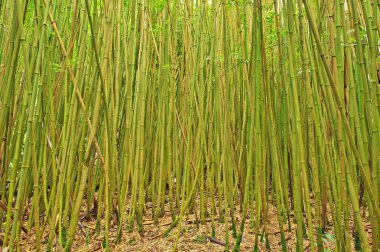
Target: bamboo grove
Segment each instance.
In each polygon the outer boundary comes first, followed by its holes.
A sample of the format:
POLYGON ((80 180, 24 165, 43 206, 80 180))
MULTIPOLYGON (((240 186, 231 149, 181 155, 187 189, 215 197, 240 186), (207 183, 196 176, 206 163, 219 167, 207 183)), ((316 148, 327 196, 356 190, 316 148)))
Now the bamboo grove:
POLYGON ((80 213, 96 220, 96 230, 104 234, 103 248, 110 250, 110 228, 117 228, 117 243, 123 234, 136 229, 143 234, 143 222, 148 202, 152 207, 152 219, 158 224, 167 207, 174 221, 161 236, 174 233, 177 238, 172 247, 176 249, 183 217, 194 212, 202 225, 211 218, 210 236, 215 236, 215 222, 229 222, 233 234, 225 231, 226 250, 238 251, 245 231, 251 229, 256 239, 251 249, 257 251, 260 236, 267 234, 268 205, 273 204, 276 209, 283 251, 289 251, 283 230, 296 223, 296 251, 304 251, 303 240, 309 240, 309 251, 325 251, 322 237, 328 224, 333 227, 337 251, 352 251, 352 243, 360 251, 378 251, 380 243, 380 132, 379 37, 380 31, 379 0, 209 0, 115 0, 111 1, 91 0, 72 1, 68 0, 0 0, 0 232, 3 245, 11 251, 20 251, 20 238, 27 233, 35 234, 35 249, 50 251, 58 249, 70 250, 76 234, 80 213), (370 222, 371 234, 364 226, 370 222), (49 236, 44 240, 40 237, 47 232, 49 236))

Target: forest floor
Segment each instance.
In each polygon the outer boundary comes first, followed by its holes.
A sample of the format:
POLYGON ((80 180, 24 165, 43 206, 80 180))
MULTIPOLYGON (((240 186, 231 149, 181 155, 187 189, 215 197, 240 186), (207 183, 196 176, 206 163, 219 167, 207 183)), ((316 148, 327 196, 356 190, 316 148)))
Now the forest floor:
MULTIPOLYGON (((151 207, 148 206, 143 222, 143 236, 141 236, 137 230, 130 232, 124 231, 121 242, 116 244, 117 225, 112 225, 112 220, 109 234, 110 248, 111 251, 125 252, 140 251, 171 251, 175 242, 178 232, 178 228, 173 229, 169 235, 165 237, 161 236, 165 230, 172 222, 168 204, 165 210, 165 215, 159 219, 158 225, 155 225, 152 219, 152 214, 151 207)), ((178 242, 178 251, 225 251, 226 224, 220 222, 215 219, 215 239, 210 239, 211 235, 211 219, 207 218, 205 224, 201 225, 197 220, 195 214, 187 214, 183 219, 181 230, 181 235, 178 242)), ((87 220, 84 211, 82 211, 80 223, 77 228, 72 248, 72 251, 81 252, 87 252, 104 251, 102 246, 103 240, 103 228, 98 234, 95 227, 95 219, 87 220)), ((266 247, 267 243, 264 237, 259 236, 259 251, 281 251, 280 235, 276 207, 269 203, 268 210, 267 231, 270 250, 266 247)), ((252 251, 255 243, 255 237, 254 228, 251 224, 251 219, 247 218, 243 238, 240 247, 240 251, 252 251)), ((326 252, 334 250, 335 245, 335 241, 331 218, 331 214, 328 213, 328 222, 323 239, 324 246, 326 252)), ((284 225, 285 235, 289 252, 296 251, 296 225, 292 222, 290 231, 288 225, 284 225)), ((34 251, 35 237, 32 229, 31 234, 26 234, 22 231, 20 245, 21 251, 34 251)), ((229 247, 231 251, 235 241, 232 236, 231 223, 228 224, 229 234, 229 247)), ((41 244, 44 249, 50 232, 46 229, 41 239, 41 244)), ((371 229, 370 225, 367 221, 365 225, 369 241, 371 245, 371 229)), ((310 242, 306 237, 303 243, 305 251, 310 251, 310 242)), ((236 228, 240 226, 241 218, 238 212, 239 206, 235 213, 237 223, 236 228)), ((265 225, 260 224, 260 235, 265 225)), ((350 217, 350 226, 354 226, 352 217, 350 217)), ((5 252, 7 250, 0 247, 0 252, 5 252)), ((53 251, 61 251, 58 247, 53 251)), ((354 244, 352 244, 352 251, 354 251, 354 244)), ((352 236, 352 227, 350 233, 352 236)))

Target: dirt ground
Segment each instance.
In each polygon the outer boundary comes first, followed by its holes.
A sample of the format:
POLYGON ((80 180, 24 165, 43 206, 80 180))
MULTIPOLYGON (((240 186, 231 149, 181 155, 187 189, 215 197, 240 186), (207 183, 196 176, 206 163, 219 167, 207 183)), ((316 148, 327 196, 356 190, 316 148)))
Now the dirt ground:
MULTIPOLYGON (((146 251, 171 251, 175 242, 178 232, 178 228, 173 229, 166 238, 162 236, 163 232, 172 222, 169 210, 165 210, 165 215, 159 221, 158 225, 155 225, 152 219, 151 208, 148 207, 143 222, 144 235, 142 237, 136 230, 132 232, 124 231, 121 242, 116 244, 117 225, 111 225, 110 232, 110 250, 119 252, 146 251)), ((178 251, 225 251, 226 224, 215 221, 215 239, 210 241, 211 233, 211 219, 207 217, 205 225, 197 224, 195 213, 184 216, 181 229, 181 235, 178 242, 178 251)), ((86 252, 105 251, 102 247, 103 239, 103 230, 98 234, 95 230, 95 220, 86 220, 84 211, 83 211, 80 223, 77 229, 74 242, 73 241, 72 251, 81 252, 86 252)), ((280 235, 277 217, 276 209, 271 203, 268 207, 268 216, 267 229, 270 251, 282 251, 280 241, 280 235)), ((247 218, 245 227, 246 227, 240 247, 240 251, 252 251, 255 243, 255 237, 254 228, 250 226, 251 220, 247 218)), ((284 225, 285 235, 289 252, 295 251, 296 225, 292 223, 290 231, 288 225, 284 225)), ((31 234, 27 235, 22 232, 20 245, 21 251, 34 251, 35 237, 32 230, 31 234)), ((335 246, 334 234, 331 225, 331 216, 323 241, 326 251, 333 251, 335 246)), ((267 251, 265 238, 259 235, 259 251, 267 251)), ((231 226, 229 222, 229 247, 231 251, 235 241, 232 236, 231 226)), ((40 242, 43 248, 46 244, 49 233, 46 229, 40 242)), ((310 242, 305 238, 303 243, 305 251, 309 251, 310 242)), ((237 210, 236 212, 237 230, 240 225, 241 219, 237 210)), ((371 232, 369 223, 365 223, 366 228, 370 239, 371 232)), ((260 234, 263 232, 264 225, 260 224, 260 234)), ((55 247, 54 251, 59 251, 62 249, 55 247)), ((353 222, 351 217, 350 224, 352 226, 353 222)), ((352 248, 354 252, 353 243, 352 248)))

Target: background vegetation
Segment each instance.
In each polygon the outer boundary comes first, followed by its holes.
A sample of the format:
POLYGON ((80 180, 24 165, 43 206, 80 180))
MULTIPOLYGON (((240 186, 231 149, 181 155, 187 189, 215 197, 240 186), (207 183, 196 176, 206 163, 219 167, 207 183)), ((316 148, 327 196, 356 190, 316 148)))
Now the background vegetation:
POLYGON ((22 230, 35 234, 35 250, 49 250, 54 248, 70 250, 81 213, 96 219, 97 229, 104 232, 104 249, 109 250, 109 229, 117 226, 117 238, 129 230, 138 229, 142 234, 144 229, 142 219, 149 203, 152 207, 152 218, 157 224, 168 204, 173 221, 163 235, 180 230, 184 214, 195 213, 201 224, 211 218, 210 236, 215 236, 215 222, 231 222, 232 238, 226 229, 226 249, 238 250, 245 227, 253 230, 255 237, 254 249, 258 250, 259 235, 267 236, 268 204, 275 204, 283 251, 287 251, 284 229, 296 222, 297 236, 297 251, 303 251, 303 240, 309 240, 311 251, 324 251, 323 239, 327 225, 333 225, 336 251, 351 251, 351 244, 363 251, 378 251, 380 239, 379 187, 380 183, 380 110, 379 59, 379 0, 180 0, 118 0, 112 1, 90 0, 75 1, 65 0, 0 0, 0 230, 3 247, 19 251, 22 230), (43 232, 50 232, 46 241, 41 239, 43 232), (370 222, 371 235, 363 225, 370 222), (354 227, 348 224, 353 217, 354 227))

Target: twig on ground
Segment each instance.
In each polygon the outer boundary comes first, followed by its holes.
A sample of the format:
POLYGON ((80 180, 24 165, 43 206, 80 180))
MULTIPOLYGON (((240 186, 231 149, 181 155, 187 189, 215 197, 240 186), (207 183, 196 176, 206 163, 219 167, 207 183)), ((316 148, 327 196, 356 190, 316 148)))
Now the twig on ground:
POLYGON ((225 242, 220 241, 209 236, 207 236, 207 239, 211 240, 210 241, 210 242, 223 246, 227 245, 224 243, 225 242))
POLYGON ((80 229, 84 237, 87 238, 86 232, 85 232, 83 224, 79 221, 78 222, 78 226, 80 229))

